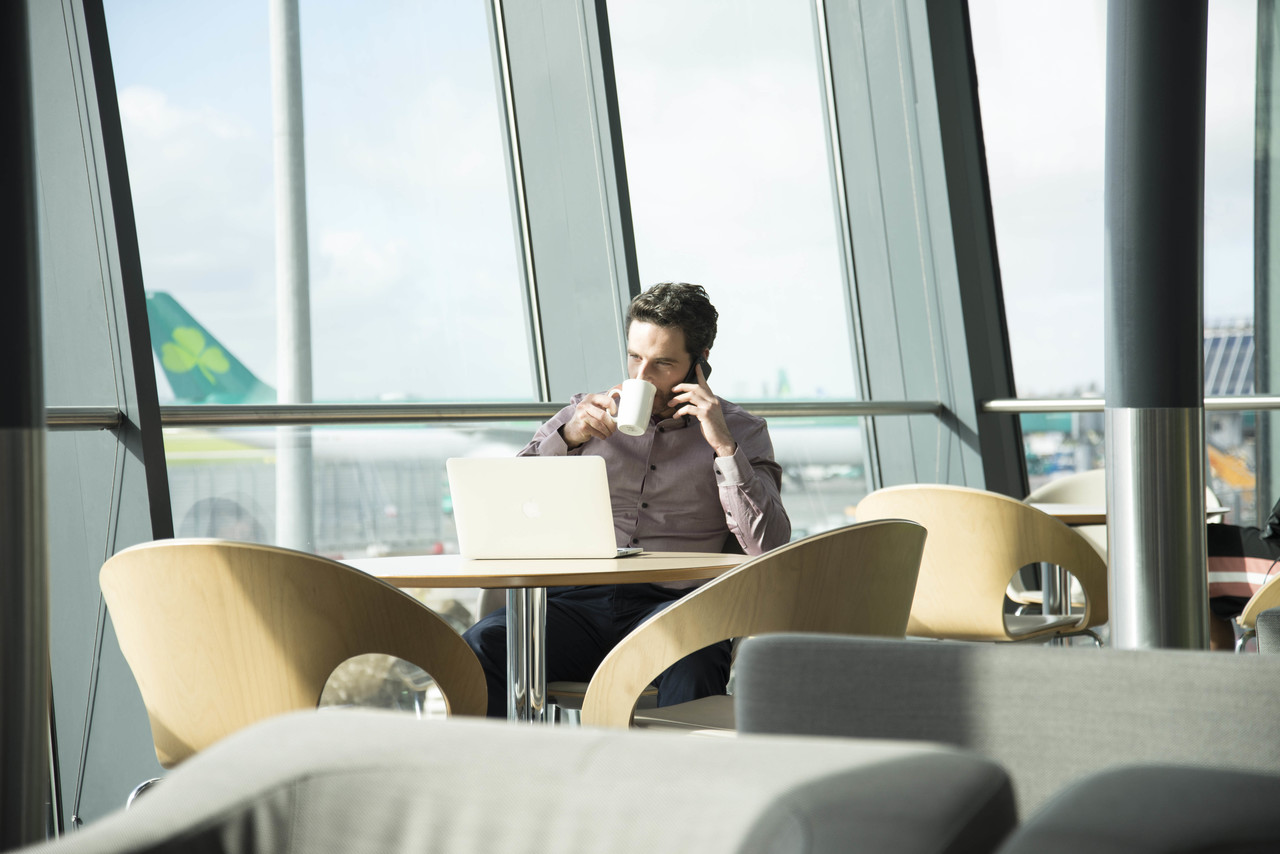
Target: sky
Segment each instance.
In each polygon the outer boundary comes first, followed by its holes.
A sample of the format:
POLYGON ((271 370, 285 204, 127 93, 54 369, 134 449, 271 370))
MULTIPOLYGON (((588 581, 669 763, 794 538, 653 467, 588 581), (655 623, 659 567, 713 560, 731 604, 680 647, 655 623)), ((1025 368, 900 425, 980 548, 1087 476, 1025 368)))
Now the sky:
MULTIPOLYGON (((1016 386, 1020 396, 1062 396, 1103 387, 1104 264, 1103 259, 1106 21, 1104 0, 1039 2, 1020 0, 970 0, 970 11, 992 203, 1016 386)), ((1253 215, 1255 0, 1210 0, 1206 84, 1204 314, 1206 325, 1253 319, 1253 215)))
MULTIPOLYGON (((315 398, 321 400, 396 398, 479 400, 533 398, 516 239, 501 143, 501 122, 483 3, 478 0, 383 0, 358 7, 333 0, 300 3, 315 398)), ((705 284, 722 315, 713 388, 729 398, 856 396, 824 131, 811 4, 797 0, 614 1, 609 12, 641 284, 676 278, 705 284)), ((267 383, 275 378, 274 212, 267 4, 261 0, 224 0, 215 16, 173 0, 105 0, 147 289, 168 291, 267 383)), ((1018 393, 1059 396, 1102 387, 1102 170, 1106 3, 1059 0, 971 0, 971 16, 997 240, 1018 393)), ((1253 0, 1211 0, 1206 143, 1205 315, 1208 322, 1252 317, 1253 0)))
POLYGON ((856 393, 828 157, 825 145, 824 98, 814 46, 814 19, 809 3, 772 0, 661 0, 643 3, 611 2, 608 13, 641 283, 678 279, 704 284, 719 310, 721 331, 710 360, 717 370, 715 389, 736 398, 773 397, 782 372, 794 397, 854 397, 856 393))
MULTIPOLYGON (((479 3, 394 1, 354 7, 341 1, 300 4, 314 390, 317 401, 406 396, 427 399, 532 399, 533 387, 484 6, 479 3)), ((133 0, 108 0, 106 7, 146 288, 168 291, 263 380, 275 382, 274 192, 267 4, 261 0, 224 0, 215 16, 202 13, 200 4, 133 0)))

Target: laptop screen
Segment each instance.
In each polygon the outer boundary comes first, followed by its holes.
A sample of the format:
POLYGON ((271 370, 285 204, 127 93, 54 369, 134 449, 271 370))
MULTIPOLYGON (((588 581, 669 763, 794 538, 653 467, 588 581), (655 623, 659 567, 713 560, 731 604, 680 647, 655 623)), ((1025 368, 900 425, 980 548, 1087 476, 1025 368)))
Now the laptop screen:
POLYGON ((618 555, 606 468, 603 458, 591 456, 566 457, 452 458, 446 462, 460 553, 467 558, 611 558, 618 555))

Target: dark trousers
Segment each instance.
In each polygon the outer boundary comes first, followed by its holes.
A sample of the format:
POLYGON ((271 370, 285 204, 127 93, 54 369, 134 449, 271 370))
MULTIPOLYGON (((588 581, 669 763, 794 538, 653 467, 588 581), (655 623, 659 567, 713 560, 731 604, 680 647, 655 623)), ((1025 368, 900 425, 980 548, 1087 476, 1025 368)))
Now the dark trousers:
MULTIPOLYGON (((676 601, 689 590, 673 590, 649 584, 549 587, 547 597, 546 636, 547 682, 570 681, 589 682, 603 658, 626 635, 649 616, 676 601)), ((656 680, 659 707, 725 693, 730 667, 730 641, 725 641, 693 653, 668 668, 656 680)), ((482 663, 488 689, 488 716, 505 718, 508 688, 506 673, 506 608, 500 608, 482 618, 462 635, 482 663)))

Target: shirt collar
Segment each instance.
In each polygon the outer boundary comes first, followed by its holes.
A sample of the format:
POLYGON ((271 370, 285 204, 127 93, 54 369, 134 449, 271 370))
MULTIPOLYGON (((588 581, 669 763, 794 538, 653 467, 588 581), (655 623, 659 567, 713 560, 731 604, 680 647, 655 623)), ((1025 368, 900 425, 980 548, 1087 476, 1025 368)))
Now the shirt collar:
POLYGON ((656 414, 651 417, 651 425, 665 429, 683 429, 688 426, 690 419, 689 415, 662 419, 656 414))

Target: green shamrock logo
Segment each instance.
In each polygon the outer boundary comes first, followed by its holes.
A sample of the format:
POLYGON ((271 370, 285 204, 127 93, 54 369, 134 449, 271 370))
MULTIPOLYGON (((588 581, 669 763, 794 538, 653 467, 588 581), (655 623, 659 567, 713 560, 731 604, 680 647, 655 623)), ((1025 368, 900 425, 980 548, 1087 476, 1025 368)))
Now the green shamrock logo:
POLYGON ((187 373, 198 367, 208 382, 216 385, 217 381, 213 374, 226 374, 230 369, 229 360, 219 347, 206 347, 206 338, 200 330, 190 327, 176 327, 172 333, 172 342, 165 342, 162 346, 162 364, 166 369, 176 373, 187 373))

